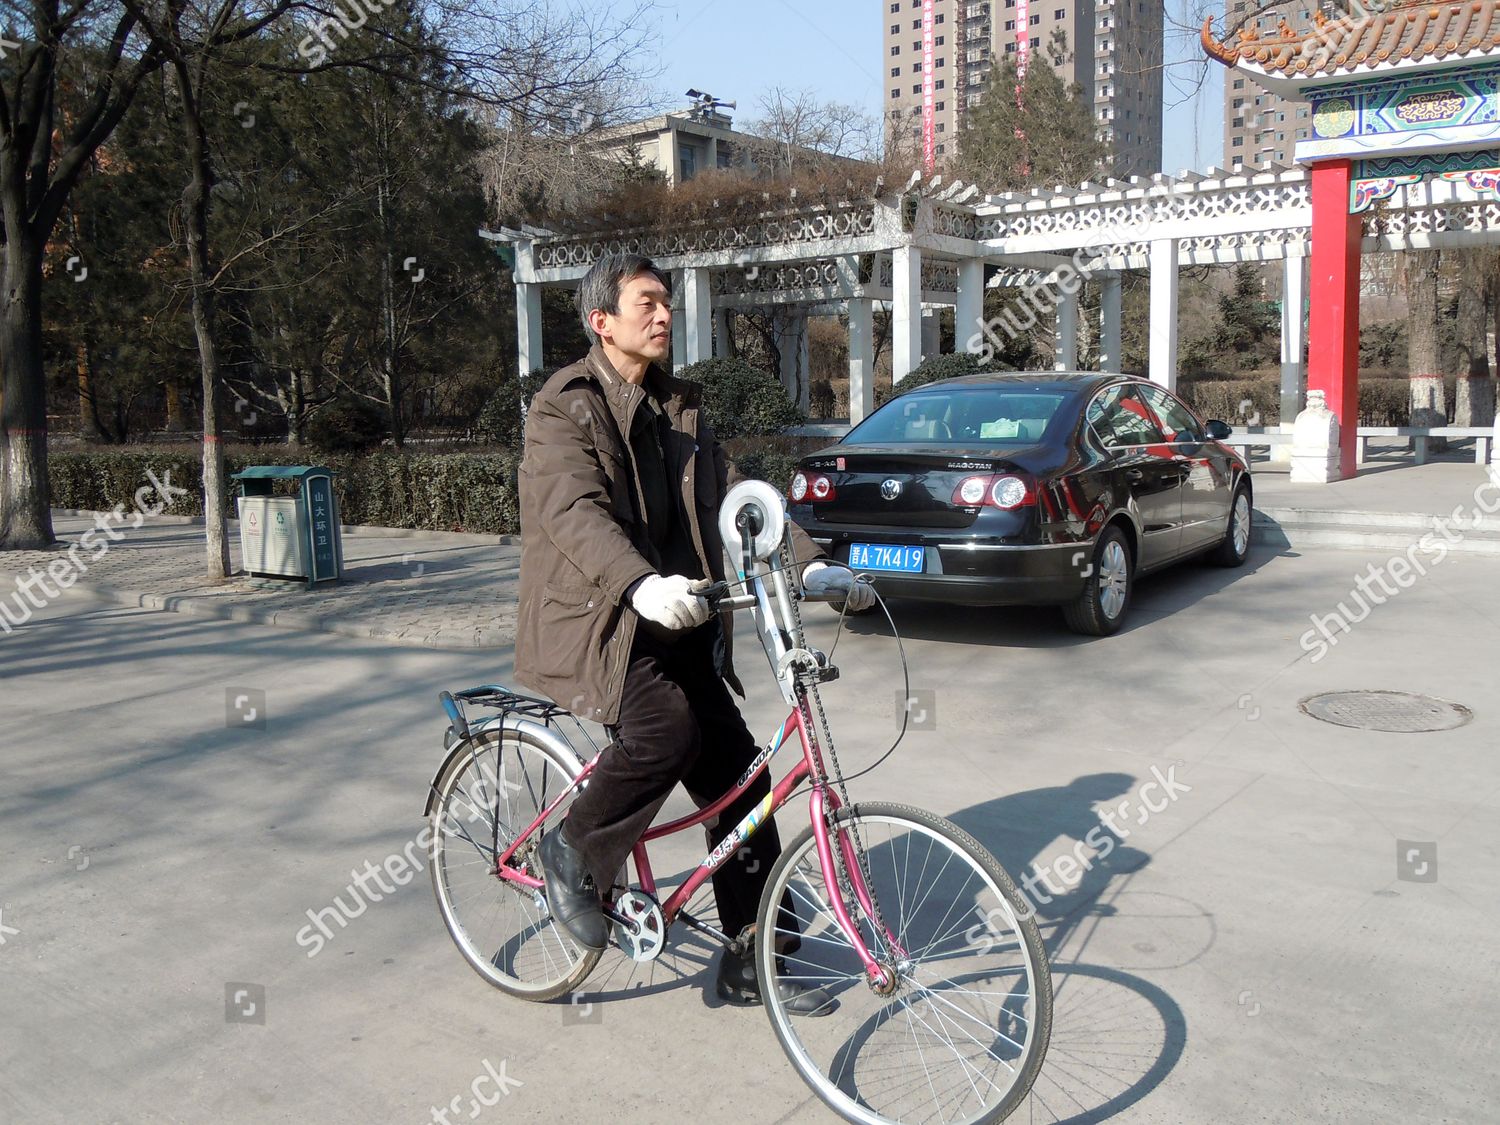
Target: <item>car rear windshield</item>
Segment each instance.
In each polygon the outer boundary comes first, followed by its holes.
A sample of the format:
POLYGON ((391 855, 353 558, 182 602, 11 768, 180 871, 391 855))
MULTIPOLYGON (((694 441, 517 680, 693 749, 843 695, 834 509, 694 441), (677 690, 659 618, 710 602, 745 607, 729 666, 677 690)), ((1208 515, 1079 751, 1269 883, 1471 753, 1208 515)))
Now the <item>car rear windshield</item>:
POLYGON ((1068 394, 1055 390, 995 387, 971 387, 914 391, 892 400, 853 430, 843 439, 848 443, 893 444, 977 444, 1016 445, 1037 443, 1068 394))

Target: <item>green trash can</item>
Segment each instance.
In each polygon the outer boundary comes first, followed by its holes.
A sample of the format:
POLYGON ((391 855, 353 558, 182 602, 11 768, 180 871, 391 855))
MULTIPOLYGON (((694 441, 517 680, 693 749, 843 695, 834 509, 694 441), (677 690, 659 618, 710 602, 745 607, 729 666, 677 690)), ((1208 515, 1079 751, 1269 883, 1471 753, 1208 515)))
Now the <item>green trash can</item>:
POLYGON ((332 482, 333 472, 323 466, 251 466, 231 478, 240 483, 238 506, 242 563, 247 575, 266 578, 304 579, 310 588, 320 582, 337 581, 342 575, 341 523, 332 482), (278 480, 296 487, 293 495, 275 495, 278 480))

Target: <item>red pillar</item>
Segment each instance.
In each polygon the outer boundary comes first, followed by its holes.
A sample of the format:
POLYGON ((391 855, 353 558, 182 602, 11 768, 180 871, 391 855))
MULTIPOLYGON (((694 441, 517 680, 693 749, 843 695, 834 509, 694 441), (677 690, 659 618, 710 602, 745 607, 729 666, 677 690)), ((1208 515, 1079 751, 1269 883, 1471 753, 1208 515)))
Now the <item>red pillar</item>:
POLYGON ((1311 165, 1312 228, 1311 237, 1308 387, 1325 391, 1327 405, 1338 419, 1340 432, 1340 480, 1356 475, 1356 429, 1358 418, 1359 291, 1362 219, 1349 213, 1353 164, 1351 160, 1332 160, 1311 165))

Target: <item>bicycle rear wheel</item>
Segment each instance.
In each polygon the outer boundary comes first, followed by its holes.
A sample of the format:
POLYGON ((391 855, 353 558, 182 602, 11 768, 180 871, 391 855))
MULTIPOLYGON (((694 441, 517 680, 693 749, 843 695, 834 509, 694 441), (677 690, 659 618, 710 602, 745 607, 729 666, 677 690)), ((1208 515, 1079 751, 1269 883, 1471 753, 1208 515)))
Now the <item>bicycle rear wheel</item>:
MULTIPOLYGON (((574 990, 596 965, 602 953, 582 948, 551 916, 544 893, 500 879, 496 872, 498 856, 567 787, 582 769, 576 757, 566 756, 527 731, 491 728, 472 737, 436 782, 431 825, 430 874, 443 920, 464 958, 484 979, 507 993, 533 1001, 549 1000, 574 990)), ((527 874, 542 878, 537 850, 542 832, 536 832, 512 858, 512 864, 527 874)), ((563 808, 548 823, 559 823, 563 808)))
POLYGON ((892 945, 847 890, 842 896, 869 950, 896 978, 890 995, 877 994, 834 914, 811 826, 790 843, 773 868, 760 907, 758 934, 777 938, 756 941, 756 967, 772 1028, 794 1067, 824 1103, 847 1120, 868 1125, 926 1122, 972 1125, 1001 1121, 1026 1097, 1041 1066, 1050 1036, 1052 992, 1046 955, 1032 913, 994 857, 956 825, 924 811, 896 804, 866 803, 840 810, 836 823, 842 838, 855 825, 867 853, 879 913, 896 942, 892 945), (834 1013, 812 1020, 788 1012, 775 987, 778 945, 801 943, 781 957, 789 977, 825 989, 839 1001, 834 1013), (786 925, 776 906, 789 893, 800 919, 797 928, 786 925))

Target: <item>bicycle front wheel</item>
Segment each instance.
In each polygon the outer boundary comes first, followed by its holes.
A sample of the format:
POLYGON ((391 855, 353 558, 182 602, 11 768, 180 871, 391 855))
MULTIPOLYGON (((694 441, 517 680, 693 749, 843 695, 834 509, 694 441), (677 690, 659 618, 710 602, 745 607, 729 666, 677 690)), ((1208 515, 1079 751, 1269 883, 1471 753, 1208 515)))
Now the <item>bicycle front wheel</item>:
MULTIPOLYGON (((550 1000, 575 989, 596 965, 602 953, 581 947, 551 916, 544 893, 498 877, 497 858, 576 777, 582 766, 524 730, 491 728, 469 739, 466 753, 457 754, 437 782, 431 824, 431 875, 440 911, 452 938, 471 967, 493 985, 510 994, 534 1001, 550 1000)), ((537 852, 541 829, 514 854, 512 864, 525 873, 542 878, 537 852)))
MULTIPOLYGON (((1050 1035, 1052 991, 1046 955, 1034 919, 1011 880, 986 849, 951 822, 921 810, 896 804, 866 803, 839 810, 832 842, 862 840, 874 893, 866 910, 853 886, 830 886, 821 867, 811 826, 798 835, 773 867, 760 908, 756 959, 763 997, 775 1034, 796 1070, 825 1104, 845 1119, 862 1125, 925 1122, 971 1125, 1001 1121, 1026 1097, 1041 1066, 1050 1035), (788 1011, 775 986, 778 975, 825 989, 838 1002, 833 1014, 811 1019, 788 1011), (839 894, 868 949, 895 983, 883 993, 874 988, 832 906, 839 894), (793 924, 778 906, 788 894, 799 918, 793 924)), ((865 880, 857 860, 853 868, 857 881, 865 880)))

